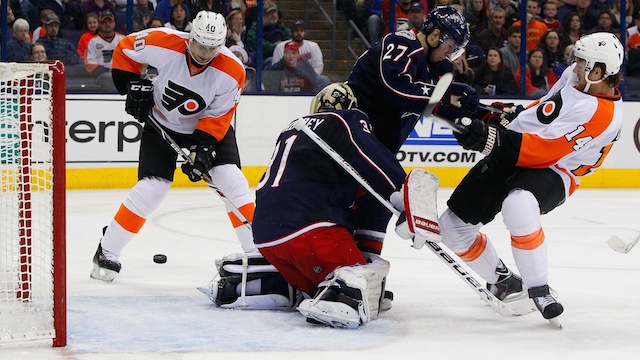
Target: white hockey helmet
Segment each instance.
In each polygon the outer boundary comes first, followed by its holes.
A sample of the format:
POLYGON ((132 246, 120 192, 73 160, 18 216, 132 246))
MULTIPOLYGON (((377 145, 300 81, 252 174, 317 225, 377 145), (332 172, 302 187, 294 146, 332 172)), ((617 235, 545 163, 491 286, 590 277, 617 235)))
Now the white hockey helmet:
POLYGON ((603 63, 605 66, 605 74, 604 78, 618 73, 623 62, 624 56, 624 48, 617 37, 614 34, 606 32, 598 32, 582 36, 575 44, 573 50, 573 55, 578 58, 586 60, 585 70, 587 73, 594 69, 596 63, 603 63))
POLYGON ((310 113, 315 113, 324 110, 343 110, 357 107, 357 101, 351 88, 346 83, 333 83, 320 90, 312 100, 310 109, 310 113))
POLYGON ((196 16, 192 22, 192 29, 190 33, 190 38, 196 41, 203 46, 212 47, 218 47, 225 44, 227 31, 226 22, 225 18, 220 14, 211 11, 201 10, 196 16))

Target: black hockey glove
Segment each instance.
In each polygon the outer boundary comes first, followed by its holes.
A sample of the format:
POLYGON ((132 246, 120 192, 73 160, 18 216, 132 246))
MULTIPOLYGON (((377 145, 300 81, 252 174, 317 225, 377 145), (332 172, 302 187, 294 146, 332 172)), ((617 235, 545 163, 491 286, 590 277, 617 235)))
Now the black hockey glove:
POLYGON ((504 128, 505 128, 517 117, 519 113, 525 110, 524 106, 520 105, 515 106, 514 104, 505 104, 505 108, 503 109, 504 113, 501 116, 500 121, 500 125, 504 128), (510 107, 506 106, 508 105, 512 105, 510 107))
POLYGON ((488 156, 495 150, 501 146, 501 139, 503 130, 499 129, 496 125, 489 125, 478 119, 461 118, 456 119, 456 123, 462 125, 466 128, 467 132, 454 132, 454 135, 459 143, 464 149, 478 151, 487 156, 488 156))
POLYGON ((471 86, 465 83, 457 82, 452 82, 447 92, 443 97, 442 104, 446 106, 447 105, 453 106, 466 114, 473 114, 477 111, 479 103, 479 97, 476 90, 471 86))
POLYGON ((137 79, 129 82, 125 108, 127 113, 131 115, 140 122, 145 122, 150 110, 154 107, 153 90, 153 83, 149 80, 141 79, 137 79))
POLYGON ((193 144, 189 147, 190 153, 189 157, 191 161, 183 163, 181 167, 183 173, 187 175, 190 181, 195 182, 200 181, 203 177, 213 166, 213 162, 216 156, 217 140, 212 136, 201 130, 195 130, 191 137, 193 144))
POLYGON ((183 172, 188 176, 190 181, 195 182, 200 181, 203 177, 213 166, 213 161, 216 155, 215 145, 211 144, 206 144, 194 145, 196 144, 189 146, 190 153, 189 158, 191 159, 191 163, 187 162, 183 163, 181 167, 183 172))

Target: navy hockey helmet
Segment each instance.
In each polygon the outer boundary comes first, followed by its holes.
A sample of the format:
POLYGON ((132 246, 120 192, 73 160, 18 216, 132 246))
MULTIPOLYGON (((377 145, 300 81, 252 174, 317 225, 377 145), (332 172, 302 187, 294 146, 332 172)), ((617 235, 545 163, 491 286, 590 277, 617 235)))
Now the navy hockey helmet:
POLYGON ((429 12, 429 13, 423 24, 422 32, 428 35, 435 29, 440 29, 441 33, 439 40, 439 44, 442 44, 446 39, 451 38, 459 48, 464 48, 467 44, 469 40, 469 30, 466 20, 455 8, 448 6, 438 6, 429 12))
POLYGON ((320 90, 318 93, 312 100, 310 109, 310 113, 314 113, 325 110, 343 110, 357 107, 357 102, 354 94, 351 88, 346 83, 333 83, 320 90))

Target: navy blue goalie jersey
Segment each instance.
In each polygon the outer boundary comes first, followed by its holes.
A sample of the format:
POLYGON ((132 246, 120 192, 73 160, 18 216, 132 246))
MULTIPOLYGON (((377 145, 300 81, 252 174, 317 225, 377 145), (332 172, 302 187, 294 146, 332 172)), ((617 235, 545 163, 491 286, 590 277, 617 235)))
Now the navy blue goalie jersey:
MULTIPOLYGON (((291 125, 280 134, 273 154, 266 171, 258 185, 256 195, 256 208, 253 221, 254 242, 258 244, 273 241, 281 241, 319 226, 342 226, 353 232, 359 227, 358 212, 369 212, 363 218, 372 219, 377 231, 384 232, 391 213, 379 204, 371 202, 369 206, 357 207, 357 199, 363 196, 361 186, 302 131, 298 131, 291 125)), ((358 110, 342 110, 317 113, 303 117, 308 127, 317 134, 357 170, 379 194, 388 199, 392 192, 400 188, 406 174, 393 154, 373 136, 368 116, 358 110)))
POLYGON ((376 137, 391 151, 397 152, 415 126, 431 95, 436 81, 443 73, 451 71, 452 67, 450 60, 444 60, 429 66, 424 49, 413 31, 400 31, 387 35, 359 57, 346 83, 352 88, 358 102, 358 107, 368 115, 372 123, 376 137))

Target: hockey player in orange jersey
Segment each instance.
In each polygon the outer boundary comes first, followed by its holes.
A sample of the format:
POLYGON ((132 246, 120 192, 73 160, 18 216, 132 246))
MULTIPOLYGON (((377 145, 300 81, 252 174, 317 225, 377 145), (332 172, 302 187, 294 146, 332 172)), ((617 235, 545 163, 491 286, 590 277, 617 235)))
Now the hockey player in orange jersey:
MULTIPOLYGON (((193 164, 184 163, 181 170, 194 182, 202 180, 202 174, 207 173, 231 204, 226 204, 228 214, 245 253, 256 251, 251 232, 233 212, 236 207, 248 221, 252 221, 255 205, 247 181, 240 169, 240 161, 234 131, 230 125, 245 82, 244 65, 225 47, 226 27, 224 16, 213 12, 201 11, 195 16, 190 34, 163 28, 151 29, 131 34, 120 41, 114 51, 112 73, 115 86, 121 94, 127 94, 126 112, 144 123, 150 111, 164 129, 181 147, 189 149, 193 164), (141 74, 146 66, 156 68, 157 74, 152 80, 142 79, 141 74)), ((150 124, 145 124, 140 146, 138 180, 106 229, 93 259, 94 267, 90 277, 110 282, 121 269, 119 257, 124 247, 136 235, 152 212, 158 208, 171 186, 176 166, 177 154, 150 124)))
POLYGON ((574 44, 575 63, 566 69, 558 83, 543 97, 518 114, 505 128, 495 125, 489 125, 478 119, 456 119, 461 124, 466 125, 467 132, 455 133, 459 143, 466 149, 481 151, 486 157, 473 167, 455 190, 448 202, 448 208, 440 217, 442 241, 474 270, 487 281, 489 290, 502 300, 525 294, 525 288, 544 317, 560 327, 558 316, 564 311, 548 285, 548 260, 546 238, 540 222, 541 214, 545 214, 564 203, 580 184, 580 177, 592 173, 599 167, 619 136, 622 123, 622 101, 618 86, 621 80, 620 69, 624 56, 622 43, 611 33, 594 33, 583 37, 574 44), (501 260, 488 237, 479 231, 485 224, 492 221, 498 212, 502 213, 504 223, 510 234, 513 257, 522 278, 510 271, 501 260))

